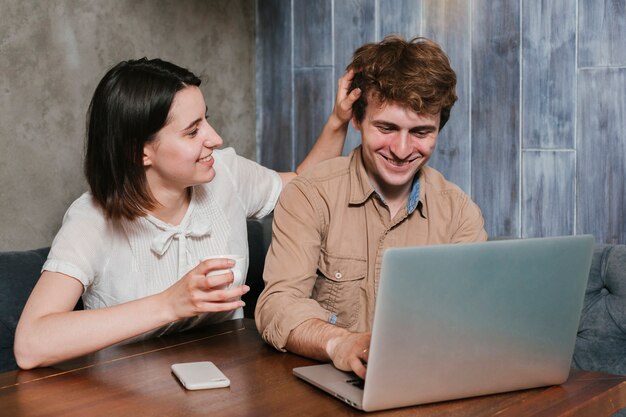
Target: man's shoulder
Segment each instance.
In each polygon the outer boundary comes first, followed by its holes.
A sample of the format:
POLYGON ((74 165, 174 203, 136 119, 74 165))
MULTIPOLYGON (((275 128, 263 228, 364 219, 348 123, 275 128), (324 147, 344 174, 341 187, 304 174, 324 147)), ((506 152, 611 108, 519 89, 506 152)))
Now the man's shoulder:
POLYGON ((429 166, 424 166, 422 169, 422 178, 424 182, 428 184, 428 188, 430 192, 434 192, 441 195, 449 194, 462 196, 467 195, 458 185, 446 179, 444 175, 436 169, 429 166))
POLYGON ((343 204, 348 197, 350 185, 350 157, 337 157, 321 162, 314 166, 309 168, 293 179, 284 187, 279 199, 284 205, 288 202, 298 205, 303 204, 303 201, 308 201, 318 207, 328 207, 343 204))
POLYGON ((322 183, 330 181, 340 180, 349 174, 350 157, 344 156, 340 156, 323 161, 307 169, 296 178, 312 183, 322 183))

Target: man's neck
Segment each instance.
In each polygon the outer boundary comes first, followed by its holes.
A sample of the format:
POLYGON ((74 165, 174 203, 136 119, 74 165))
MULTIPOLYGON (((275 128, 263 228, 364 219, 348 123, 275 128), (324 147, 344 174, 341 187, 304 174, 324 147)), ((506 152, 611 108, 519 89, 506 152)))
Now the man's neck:
POLYGON ((381 189, 377 190, 377 191, 383 199, 385 203, 388 207, 390 212, 390 217, 393 219, 400 210, 407 205, 408 199, 411 189, 412 182, 399 187, 386 187, 385 189, 381 189))

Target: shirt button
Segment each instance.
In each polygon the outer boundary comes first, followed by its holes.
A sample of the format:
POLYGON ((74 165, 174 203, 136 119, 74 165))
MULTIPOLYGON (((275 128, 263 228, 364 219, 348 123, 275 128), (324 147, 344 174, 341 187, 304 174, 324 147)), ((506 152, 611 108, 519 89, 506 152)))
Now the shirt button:
POLYGON ((335 274, 335 278, 337 279, 341 279, 342 277, 342 273, 338 271, 335 274))

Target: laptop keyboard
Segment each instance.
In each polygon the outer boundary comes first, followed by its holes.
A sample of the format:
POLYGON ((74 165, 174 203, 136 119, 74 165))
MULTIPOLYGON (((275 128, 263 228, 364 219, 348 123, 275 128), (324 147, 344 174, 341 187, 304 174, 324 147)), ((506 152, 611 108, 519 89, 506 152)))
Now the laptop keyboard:
POLYGON ((362 379, 357 377, 358 378, 350 379, 346 380, 346 383, 350 384, 360 389, 364 389, 364 382, 366 382, 362 379))

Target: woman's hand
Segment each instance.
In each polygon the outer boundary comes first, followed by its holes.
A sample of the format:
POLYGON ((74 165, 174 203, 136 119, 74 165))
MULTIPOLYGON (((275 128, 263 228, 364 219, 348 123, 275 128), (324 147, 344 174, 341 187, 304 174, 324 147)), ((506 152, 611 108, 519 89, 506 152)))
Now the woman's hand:
MULTIPOLYGON (((333 110, 323 128, 321 133, 313 147, 307 156, 297 168, 296 173, 298 174, 324 160, 340 156, 342 153, 348 129, 348 124, 352 117, 352 106, 361 95, 361 90, 357 88, 347 93, 354 75, 354 71, 350 70, 339 79, 337 93, 333 110)), ((290 181, 295 175, 295 173, 280 173, 284 185, 290 181)))
POLYGON ((335 103, 331 117, 334 117, 340 125, 346 125, 351 119, 353 114, 352 109, 353 104, 356 102, 361 95, 361 88, 356 88, 349 92, 348 93, 350 85, 354 76, 354 71, 351 69, 345 73, 338 81, 337 93, 335 103))
POLYGON ((232 271, 227 271, 223 274, 207 276, 208 272, 231 269, 234 265, 234 261, 227 259, 210 259, 204 261, 184 276, 177 282, 163 292, 172 313, 172 321, 188 317, 196 316, 202 313, 211 312, 221 312, 233 310, 244 306, 246 304, 239 297, 248 292, 250 288, 246 285, 235 287, 229 287, 233 282, 234 277, 232 271))

